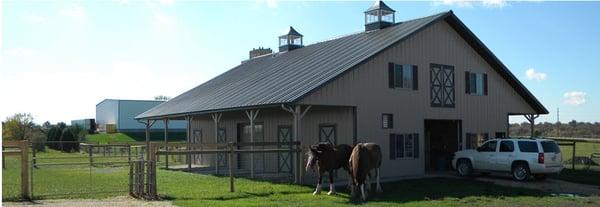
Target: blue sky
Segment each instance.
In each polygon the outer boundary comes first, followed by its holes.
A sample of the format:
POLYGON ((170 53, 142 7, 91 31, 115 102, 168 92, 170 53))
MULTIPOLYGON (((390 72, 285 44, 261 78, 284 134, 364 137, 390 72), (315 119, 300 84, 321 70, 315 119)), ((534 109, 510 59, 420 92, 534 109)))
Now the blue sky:
MULTIPOLYGON (((151 99, 157 95, 175 96, 231 68, 247 58, 249 49, 261 46, 277 49, 277 38, 290 24, 303 34, 305 45, 363 30, 363 11, 371 5, 372 1, 325 2, 255 1, 192 1, 158 0, 136 1, 132 0, 98 1, 12 1, 2 1, 2 35, 0 71, 0 89, 3 96, 0 111, 1 119, 18 112, 31 112, 39 123, 48 120, 52 122, 95 117, 95 104, 106 98, 151 99)), ((385 1, 388 5, 396 10, 396 20, 400 21, 433 14, 451 9, 511 70, 550 111, 541 121, 556 121, 556 108, 560 108, 562 121, 600 121, 599 92, 600 65, 596 62, 600 57, 600 2, 507 2, 499 0, 476 2, 446 0, 434 2, 411 2, 385 1)))

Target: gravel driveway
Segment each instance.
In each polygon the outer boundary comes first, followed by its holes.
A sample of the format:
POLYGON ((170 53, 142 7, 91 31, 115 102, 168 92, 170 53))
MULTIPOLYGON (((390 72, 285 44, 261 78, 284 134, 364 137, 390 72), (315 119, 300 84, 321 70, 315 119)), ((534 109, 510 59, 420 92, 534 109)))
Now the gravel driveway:
POLYGON ((169 207, 174 206, 168 201, 147 201, 139 200, 127 197, 114 197, 116 198, 98 199, 70 199, 48 200, 43 200, 32 202, 3 202, 2 206, 17 206, 21 207, 25 206, 32 207, 52 207, 56 206, 63 207, 103 207, 108 206, 131 207, 169 207))

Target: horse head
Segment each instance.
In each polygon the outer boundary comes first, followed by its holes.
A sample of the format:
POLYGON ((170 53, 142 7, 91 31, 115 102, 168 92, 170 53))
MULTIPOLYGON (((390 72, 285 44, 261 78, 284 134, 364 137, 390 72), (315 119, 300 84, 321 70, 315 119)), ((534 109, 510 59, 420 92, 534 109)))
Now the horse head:
POLYGON ((306 171, 313 170, 315 170, 315 166, 316 166, 319 159, 324 159, 324 155, 328 153, 333 151, 334 147, 330 142, 321 142, 316 144, 309 147, 309 151, 307 153, 308 158, 306 167, 306 171))

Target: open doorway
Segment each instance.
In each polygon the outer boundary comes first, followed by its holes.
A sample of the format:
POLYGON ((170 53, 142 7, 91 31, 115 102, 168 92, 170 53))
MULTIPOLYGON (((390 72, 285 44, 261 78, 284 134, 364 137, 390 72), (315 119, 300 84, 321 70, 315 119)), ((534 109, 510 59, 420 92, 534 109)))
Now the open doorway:
POLYGON ((444 171, 451 170, 451 160, 454 152, 456 152, 459 148, 459 144, 461 140, 461 130, 462 132, 461 120, 425 120, 424 126, 425 132, 425 168, 427 172, 436 171, 444 171))

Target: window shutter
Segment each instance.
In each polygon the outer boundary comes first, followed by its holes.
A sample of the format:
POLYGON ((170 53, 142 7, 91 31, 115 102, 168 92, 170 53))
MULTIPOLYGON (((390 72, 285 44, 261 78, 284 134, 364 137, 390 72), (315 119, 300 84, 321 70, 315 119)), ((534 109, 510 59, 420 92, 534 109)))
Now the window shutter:
POLYGON ((397 134, 396 137, 396 157, 404 158, 404 135, 402 134, 397 134))
POLYGON ((388 74, 389 88, 394 88, 395 84, 394 67, 394 63, 390 62, 389 64, 388 62, 388 74))
POLYGON ((413 90, 418 90, 418 66, 414 65, 413 64, 412 68, 413 90))
POLYGON ((396 139, 395 134, 390 134, 389 139, 390 140, 389 147, 390 151, 389 152, 390 160, 394 160, 396 157, 396 149, 395 151, 396 145, 396 139))
POLYGON ((420 148, 419 143, 419 135, 420 134, 416 133, 414 135, 413 133, 413 138, 414 142, 413 145, 414 151, 414 155, 413 153, 414 158, 419 158, 419 152, 420 148))
POLYGON ((388 117, 389 117, 388 122, 390 130, 391 129, 393 128, 393 123, 394 117, 393 119, 393 114, 389 114, 388 117))
POLYGON ((488 95, 488 81, 487 74, 483 74, 483 81, 484 95, 488 95))
POLYGON ((466 94, 470 94, 470 73, 471 72, 467 71, 465 73, 465 90, 466 94))

